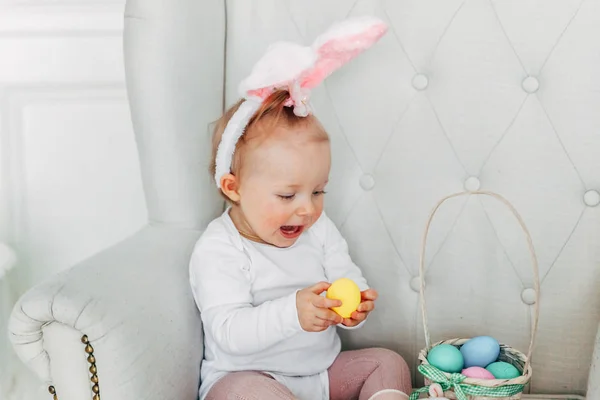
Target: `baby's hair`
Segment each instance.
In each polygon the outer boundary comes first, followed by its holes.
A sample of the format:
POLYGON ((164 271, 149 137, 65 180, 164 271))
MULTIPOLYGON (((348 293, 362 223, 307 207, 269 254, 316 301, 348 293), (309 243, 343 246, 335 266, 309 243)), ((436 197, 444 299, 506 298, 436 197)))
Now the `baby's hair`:
MULTIPOLYGON (((263 101, 260 107, 257 111, 250 119, 244 132, 236 144, 234 156, 232 161, 231 170, 234 175, 239 173, 243 163, 244 153, 249 140, 259 137, 266 137, 273 132, 275 127, 280 126, 288 128, 294 128, 300 126, 310 126, 315 127, 313 137, 319 141, 329 141, 328 135, 316 118, 312 114, 305 117, 300 117, 295 115, 292 107, 288 107, 284 105, 290 97, 288 90, 276 90, 268 97, 263 101)), ((214 177, 216 168, 216 153, 224 131, 229 121, 240 106, 245 100, 241 99, 224 112, 221 118, 216 121, 214 127, 212 141, 212 155, 209 170, 212 177, 214 177)), ((220 191, 223 196, 227 199, 227 197, 220 191)))

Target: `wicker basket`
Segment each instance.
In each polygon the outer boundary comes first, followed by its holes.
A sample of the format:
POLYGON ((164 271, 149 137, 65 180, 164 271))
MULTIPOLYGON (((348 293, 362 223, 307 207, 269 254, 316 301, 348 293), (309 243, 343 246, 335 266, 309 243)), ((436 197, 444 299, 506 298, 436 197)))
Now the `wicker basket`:
MULTIPOLYGON (((422 242, 420 260, 420 297, 426 347, 420 353, 418 357, 420 361, 419 370, 425 377, 425 384, 429 385, 435 382, 441 384, 444 389, 444 396, 453 400, 519 400, 524 387, 530 382, 532 375, 530 361, 538 326, 539 314, 539 295, 540 291, 538 265, 531 237, 522 219, 513 206, 504 198, 497 193, 486 191, 467 191, 449 195, 438 202, 431 213, 427 222, 422 242), (527 355, 509 346, 501 344, 499 360, 509 363, 516 367, 522 374, 517 378, 505 380, 495 379, 481 379, 467 378, 460 374, 449 374, 441 371, 430 365, 427 360, 427 355, 432 348, 441 344, 448 344, 459 347, 470 339, 468 338, 461 338, 446 340, 432 344, 428 327, 426 306, 424 293, 425 287, 423 278, 425 267, 425 254, 428 232, 435 213, 444 202, 452 198, 466 195, 485 195, 493 197, 500 201, 508 207, 518 221, 525 234, 533 268, 535 296, 534 311, 531 332, 531 338, 527 355)), ((427 393, 427 387, 416 390, 411 399, 418 398, 420 393, 427 393)))

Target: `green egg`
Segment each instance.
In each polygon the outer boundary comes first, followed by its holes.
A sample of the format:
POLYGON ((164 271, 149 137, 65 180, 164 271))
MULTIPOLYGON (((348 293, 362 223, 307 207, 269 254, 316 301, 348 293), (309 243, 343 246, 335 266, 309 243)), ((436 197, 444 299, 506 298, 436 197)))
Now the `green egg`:
POLYGON ((464 364, 464 360, 462 354, 456 347, 446 344, 442 344, 432 348, 429 352, 427 358, 428 362, 435 367, 447 373, 456 373, 462 371, 464 364))
POLYGON ((512 379, 517 377, 521 375, 518 369, 512 365, 505 362, 499 361, 490 364, 485 368, 497 379, 512 379))

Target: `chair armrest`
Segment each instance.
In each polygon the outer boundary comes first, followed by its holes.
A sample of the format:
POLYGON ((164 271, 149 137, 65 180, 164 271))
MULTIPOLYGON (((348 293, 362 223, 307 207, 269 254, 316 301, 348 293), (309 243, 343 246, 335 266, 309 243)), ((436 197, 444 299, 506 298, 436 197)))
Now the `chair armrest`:
MULTIPOLYGON (((32 288, 20 298, 13 310, 9 324, 10 338, 18 356, 45 382, 55 386, 60 400, 61 385, 70 385, 68 379, 55 380, 61 374, 53 373, 52 352, 58 347, 48 345, 61 338, 53 338, 45 345, 44 332, 61 332, 47 328, 52 324, 58 323, 79 332, 78 339, 86 335, 92 347, 101 397, 117 400, 143 399, 147 400, 196 399, 199 380, 199 369, 203 354, 201 320, 189 287, 188 270, 189 258, 201 231, 159 227, 146 227, 133 236, 32 288)), ((79 342, 82 360, 86 358, 85 345, 79 342)), ((81 360, 74 360, 73 365, 81 366, 81 360)))

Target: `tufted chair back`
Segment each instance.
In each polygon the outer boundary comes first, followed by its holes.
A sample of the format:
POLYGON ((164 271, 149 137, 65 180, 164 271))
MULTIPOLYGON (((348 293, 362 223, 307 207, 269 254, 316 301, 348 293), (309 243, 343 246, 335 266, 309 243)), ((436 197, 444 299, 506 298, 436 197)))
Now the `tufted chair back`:
MULTIPOLYGON (((425 223, 434 204, 446 195, 467 190, 488 190, 501 194, 515 206, 529 228, 539 261, 541 288, 540 323, 534 355, 532 391, 584 393, 600 308, 597 288, 600 283, 600 193, 600 80, 596 79, 600 64, 600 1, 393 0, 266 0, 213 2, 154 0, 151 7, 138 0, 129 0, 127 13, 142 17, 127 19, 125 38, 127 82, 151 223, 202 229, 223 207, 207 172, 210 147, 208 124, 237 99, 237 85, 271 42, 281 39, 308 44, 334 21, 348 16, 370 14, 388 21, 390 30, 379 43, 329 78, 311 97, 316 113, 332 137, 333 166, 326 209, 347 239, 353 256, 381 298, 366 327, 343 335, 345 347, 383 346, 398 350, 414 368, 424 337, 419 305, 419 256, 425 223)), ((463 195, 445 203, 434 219, 427 245, 425 283, 432 340, 487 334, 526 352, 531 333, 534 281, 525 238, 509 210, 495 199, 463 195)))

